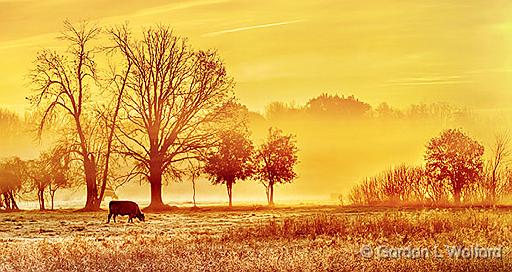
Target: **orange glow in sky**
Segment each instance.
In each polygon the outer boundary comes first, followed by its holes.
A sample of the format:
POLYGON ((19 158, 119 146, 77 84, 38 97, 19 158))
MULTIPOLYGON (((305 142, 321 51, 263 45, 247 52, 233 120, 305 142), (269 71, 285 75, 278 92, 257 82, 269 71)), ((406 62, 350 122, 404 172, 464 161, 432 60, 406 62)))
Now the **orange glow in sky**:
MULTIPOLYGON (((31 92, 27 75, 38 50, 45 48, 64 49, 64 44, 56 38, 63 29, 63 21, 68 18, 72 23, 85 20, 107 27, 128 22, 133 30, 139 32, 142 27, 160 23, 170 25, 178 35, 188 37, 194 48, 216 48, 236 82, 235 94, 250 110, 263 113, 265 106, 274 101, 281 101, 303 105, 310 99, 324 93, 351 95, 374 106, 384 102, 401 109, 411 104, 442 102, 479 112, 496 112, 510 118, 512 110, 512 1, 382 1, 378 0, 356 1, 299 0, 295 1, 192 0, 178 1, 146 0, 103 1, 52 0, 0 0, 0 107, 22 113, 30 108, 25 99, 31 92)), ((298 135, 299 152, 298 181, 285 189, 289 195, 310 193, 312 187, 322 188, 319 193, 326 195, 330 192, 347 192, 349 187, 362 179, 396 163, 421 163, 426 141, 447 125, 437 121, 431 124, 413 123, 406 128, 402 124, 362 123, 314 124, 310 127, 291 122, 279 124, 284 130, 298 135)), ((480 125, 466 125, 465 129, 480 140, 492 138, 491 130, 480 125)), ((256 188, 261 191, 259 183, 241 183, 239 190, 249 196, 256 188)), ((255 144, 259 144, 268 127, 262 126, 254 131, 255 144)), ((190 184, 173 185, 172 193, 184 191, 189 198, 190 184)), ((214 188, 220 197, 224 197, 224 188, 214 188)), ((213 187, 204 181, 204 193, 213 187)))
POLYGON ((26 75, 37 50, 46 47, 60 47, 59 41, 55 38, 62 29, 62 21, 68 17, 72 22, 85 19, 107 26, 128 21, 132 27, 163 22, 172 26, 178 34, 189 37, 193 46, 201 48, 217 48, 237 83, 236 94, 250 109, 262 111, 265 105, 276 100, 302 103, 322 92, 335 92, 354 95, 372 104, 387 102, 398 107, 413 103, 440 101, 482 109, 509 110, 512 106, 510 89, 512 81, 511 37, 512 27, 511 3, 507 1, 392 1, 242 1, 236 0, 142 1, 64 1, 0 0, 0 106, 22 112, 27 106, 24 98, 29 92, 26 75))

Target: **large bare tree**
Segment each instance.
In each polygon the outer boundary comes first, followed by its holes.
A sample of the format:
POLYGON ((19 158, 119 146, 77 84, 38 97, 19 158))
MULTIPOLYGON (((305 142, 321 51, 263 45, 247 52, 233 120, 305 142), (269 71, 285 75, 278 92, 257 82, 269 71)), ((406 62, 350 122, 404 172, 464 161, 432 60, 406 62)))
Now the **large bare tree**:
POLYGON ((162 176, 181 176, 187 160, 193 159, 204 150, 218 141, 218 132, 232 98, 232 79, 227 75, 225 66, 214 51, 198 51, 191 48, 186 39, 175 35, 167 26, 159 25, 144 30, 138 38, 133 35, 127 26, 120 26, 110 30, 110 35, 113 45, 112 49, 117 51, 119 60, 124 60, 124 66, 130 71, 127 82, 127 88, 122 98, 116 137, 122 147, 120 153, 133 160, 135 166, 131 172, 132 175, 145 178, 149 181, 151 190, 151 202, 148 209, 159 210, 166 208, 162 199, 162 176))
MULTIPOLYGON (((84 173, 87 196, 84 210, 98 210, 102 199, 100 195, 104 190, 109 169, 109 163, 116 118, 120 102, 119 97, 123 94, 120 90, 112 97, 106 96, 104 92, 93 90, 92 86, 97 84, 99 80, 95 58, 98 48, 94 47, 93 42, 100 33, 100 28, 84 22, 76 27, 67 21, 64 23, 65 29, 60 39, 68 45, 68 49, 61 53, 47 49, 40 51, 37 55, 30 77, 37 92, 29 98, 40 115, 40 120, 38 124, 38 131, 40 136, 47 124, 58 119, 63 126, 62 133, 66 138, 69 149, 81 163, 81 167, 84 173)), ((124 82, 125 78, 114 77, 112 82, 124 82)))

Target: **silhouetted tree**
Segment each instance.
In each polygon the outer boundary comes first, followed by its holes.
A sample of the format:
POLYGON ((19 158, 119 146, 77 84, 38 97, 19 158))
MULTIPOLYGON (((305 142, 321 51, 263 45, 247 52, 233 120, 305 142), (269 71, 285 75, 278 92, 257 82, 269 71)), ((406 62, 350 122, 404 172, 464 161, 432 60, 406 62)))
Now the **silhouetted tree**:
POLYGON ((383 187, 383 183, 378 178, 374 177, 365 178, 362 183, 358 184, 357 186, 353 187, 349 195, 350 200, 354 204, 372 205, 376 205, 384 202, 385 199, 383 187))
POLYGON ((226 185, 229 202, 229 207, 232 207, 232 188, 236 181, 237 180, 243 180, 249 177, 253 174, 253 167, 251 163, 251 159, 253 151, 253 147, 252 143, 248 137, 247 133, 243 133, 235 131, 224 131, 221 136, 221 140, 218 147, 213 150, 207 157, 205 162, 204 171, 209 177, 213 184, 224 184, 226 185))
POLYGON ((378 118, 389 119, 398 119, 403 117, 404 115, 400 110, 393 108, 386 103, 381 103, 375 108, 375 112, 378 118))
POLYGON ((57 190, 70 187, 74 184, 72 175, 70 172, 70 152, 61 146, 56 146, 46 152, 42 152, 38 158, 34 160, 30 160, 26 162, 26 177, 30 184, 31 189, 36 191, 40 210, 46 210, 46 196, 50 196, 51 209, 54 210, 54 202, 55 194, 57 190))
POLYGON ((503 171, 503 184, 501 189, 501 193, 503 197, 512 195, 512 169, 508 168, 503 171))
POLYGON ((25 171, 26 163, 18 157, 11 157, 13 158, 6 159, 0 162, 0 207, 10 210, 18 210, 19 208, 16 202, 16 199, 22 188, 24 184, 25 176, 25 171))
MULTIPOLYGON (((40 110, 40 121, 38 125, 38 131, 40 136, 45 125, 56 119, 61 119, 65 125, 65 132, 69 133, 69 149, 82 163, 82 167, 85 178, 87 195, 84 210, 98 210, 101 202, 100 192, 104 190, 104 180, 107 175, 114 126, 112 122, 106 125, 101 116, 117 114, 117 109, 103 107, 104 112, 98 115, 94 110, 100 108, 101 103, 90 98, 94 95, 90 85, 98 83, 97 66, 95 60, 96 49, 91 44, 100 33, 100 28, 83 23, 76 27, 67 21, 64 23, 65 31, 61 39, 68 44, 68 49, 63 54, 47 49, 41 51, 36 55, 35 66, 30 75, 33 84, 38 92, 29 98, 35 109, 40 110), (98 180, 99 174, 102 174, 102 179, 98 180), (109 129, 110 133, 104 131, 109 129)), ((102 97, 101 101, 111 99, 108 97, 102 97)), ((115 122, 115 118, 109 119, 115 122)))
POLYGON ((360 101, 353 96, 349 96, 347 97, 334 95, 323 94, 319 96, 308 101, 306 105, 306 111, 315 114, 320 114, 325 116, 336 117, 362 117, 370 111, 371 107, 369 104, 360 101))
POLYGON ((483 184, 482 185, 486 193, 486 197, 489 202, 494 203, 497 201, 498 196, 500 196, 505 182, 506 176, 506 167, 508 162, 507 160, 510 155, 509 144, 510 146, 510 139, 508 134, 497 134, 494 143, 489 150, 491 151, 490 158, 486 165, 485 170, 485 176, 481 180, 483 184))
POLYGON ((304 112, 303 108, 296 107, 292 104, 284 103, 285 102, 274 101, 276 102, 272 102, 265 107, 265 117, 269 120, 278 120, 282 118, 295 118, 299 117, 298 115, 304 112))
POLYGON ((365 179, 362 184, 354 187, 351 192, 350 197, 352 203, 357 204, 371 205, 388 204, 413 204, 426 203, 429 189, 426 177, 422 168, 417 166, 410 166, 402 164, 387 170, 375 176, 365 179))
POLYGON ((189 177, 192 184, 193 196, 192 194, 193 207, 195 208, 197 207, 196 200, 196 183, 198 179, 204 171, 204 166, 200 160, 195 160, 193 161, 192 160, 188 161, 189 164, 186 170, 187 176, 189 177))
POLYGON ((168 27, 162 25, 146 29, 140 39, 133 38, 127 26, 116 27, 109 32, 113 43, 112 50, 120 55, 124 63, 125 71, 129 71, 126 90, 122 97, 117 139, 122 147, 120 153, 134 161, 135 166, 131 173, 148 179, 151 187, 151 202, 148 208, 157 210, 166 208, 162 200, 162 176, 167 174, 173 178, 182 174, 183 164, 186 160, 197 158, 201 150, 211 147, 218 140, 218 130, 222 127, 219 123, 226 111, 225 106, 232 98, 232 79, 228 77, 224 65, 217 55, 215 51, 200 51, 192 50, 186 39, 175 35, 168 27))
POLYGON ((63 189, 70 188, 76 185, 76 179, 72 170, 70 166, 71 162, 71 158, 70 153, 65 147, 61 146, 56 146, 48 152, 43 158, 47 162, 50 175, 50 182, 48 186, 48 189, 50 197, 51 209, 54 210, 55 195, 57 191, 63 189))
POLYGON ((31 185, 32 189, 36 191, 39 207, 40 210, 45 210, 45 192, 47 188, 51 182, 51 176, 50 178, 51 173, 47 161, 45 161, 41 158, 35 160, 29 160, 26 164, 27 168, 26 173, 31 185))
POLYGON ((273 206, 274 186, 275 184, 280 183, 292 182, 295 177, 297 176, 294 170, 294 167, 298 161, 297 153, 298 149, 296 145, 295 135, 290 134, 285 136, 282 131, 278 129, 270 128, 266 141, 257 149, 256 156, 258 163, 257 175, 261 180, 266 189, 268 204, 273 206))
POLYGON ((461 195, 462 190, 469 184, 477 181, 482 173, 483 165, 482 155, 484 151, 484 147, 476 141, 467 136, 461 131, 457 129, 450 129, 442 132, 441 135, 430 140, 427 146, 425 157, 426 163, 426 173, 433 178, 436 182, 441 183, 447 182, 450 187, 453 197, 456 203, 460 203, 461 195))

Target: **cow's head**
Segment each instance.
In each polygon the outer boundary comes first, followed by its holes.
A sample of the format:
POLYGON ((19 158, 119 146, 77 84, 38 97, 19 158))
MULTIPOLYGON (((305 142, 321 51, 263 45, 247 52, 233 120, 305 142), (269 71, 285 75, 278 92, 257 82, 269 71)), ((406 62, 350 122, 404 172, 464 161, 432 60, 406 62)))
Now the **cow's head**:
POLYGON ((143 213, 139 213, 137 216, 137 217, 140 221, 145 222, 145 215, 143 213))

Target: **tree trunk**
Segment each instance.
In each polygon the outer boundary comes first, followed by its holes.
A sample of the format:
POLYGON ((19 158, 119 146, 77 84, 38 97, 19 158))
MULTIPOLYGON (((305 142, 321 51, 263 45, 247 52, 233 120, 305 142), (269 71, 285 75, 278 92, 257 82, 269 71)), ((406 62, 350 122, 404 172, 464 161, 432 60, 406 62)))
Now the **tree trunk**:
POLYGON ((57 191, 50 191, 51 203, 51 210, 54 210, 54 200, 55 192, 57 191))
POLYGON ((38 193, 38 198, 39 202, 40 210, 45 210, 44 192, 44 190, 40 190, 39 188, 38 193))
POLYGON ((266 197, 267 201, 267 203, 271 203, 270 202, 269 187, 270 186, 267 186, 263 181, 261 182, 265 188, 266 197))
POLYGON ((273 196, 274 194, 274 189, 273 185, 275 185, 271 182, 270 184, 269 182, 269 192, 270 190, 269 197, 269 206, 274 206, 273 196))
POLYGON ((10 200, 12 209, 19 210, 19 208, 14 198, 14 195, 11 190, 10 195, 10 200))
POLYGON ((461 189, 457 189, 457 187, 454 191, 454 200, 456 205, 459 205, 460 203, 461 193, 461 189))
POLYGON ((85 206, 83 210, 90 211, 96 211, 100 209, 100 202, 98 199, 98 193, 96 179, 96 168, 93 154, 92 156, 91 154, 90 159, 88 155, 84 160, 85 173, 86 183, 87 197, 85 206))
POLYGON ((227 190, 229 201, 229 206, 231 209, 232 205, 232 182, 228 181, 226 183, 227 190))
POLYGON ((96 179, 96 168, 94 155, 89 153, 85 137, 80 121, 80 115, 74 115, 76 124, 77 133, 80 140, 81 152, 82 158, 83 156, 84 171, 86 183, 86 192, 87 190, 86 198, 86 202, 85 207, 81 210, 88 211, 96 211, 100 209, 100 201, 98 201, 98 195, 96 179))
POLYGON ((162 198, 162 189, 161 176, 156 176, 158 177, 154 177, 150 178, 151 190, 151 202, 149 206, 150 207, 155 208, 159 208, 164 206, 162 198))
POLYGON ((116 106, 114 110, 114 114, 109 127, 110 131, 107 141, 107 149, 105 159, 105 163, 101 180, 101 185, 98 199, 101 204, 103 200, 106 187, 109 169, 109 163, 111 154, 113 138, 115 129, 116 122, 120 107, 124 90, 128 76, 130 72, 131 63, 130 63, 126 72, 123 82, 122 87, 118 96, 116 106))
MULTIPOLYGON (((195 180, 192 181, 193 189, 193 204, 195 208, 196 206, 196 193, 195 180)), ((194 180, 194 177, 193 178, 194 180)))
POLYGON ((492 177, 492 181, 490 191, 490 200, 493 205, 496 201, 496 196, 497 178, 495 172, 493 171, 492 177))
POLYGON ((4 192, 3 194, 4 198, 4 201, 6 209, 11 209, 10 198, 10 197, 8 192, 4 192))
POLYGON ((150 205, 145 209, 148 210, 161 210, 166 208, 166 204, 165 206, 162 199, 162 175, 161 166, 157 164, 151 164, 150 167, 150 174, 149 179, 151 190, 151 200, 150 205))

